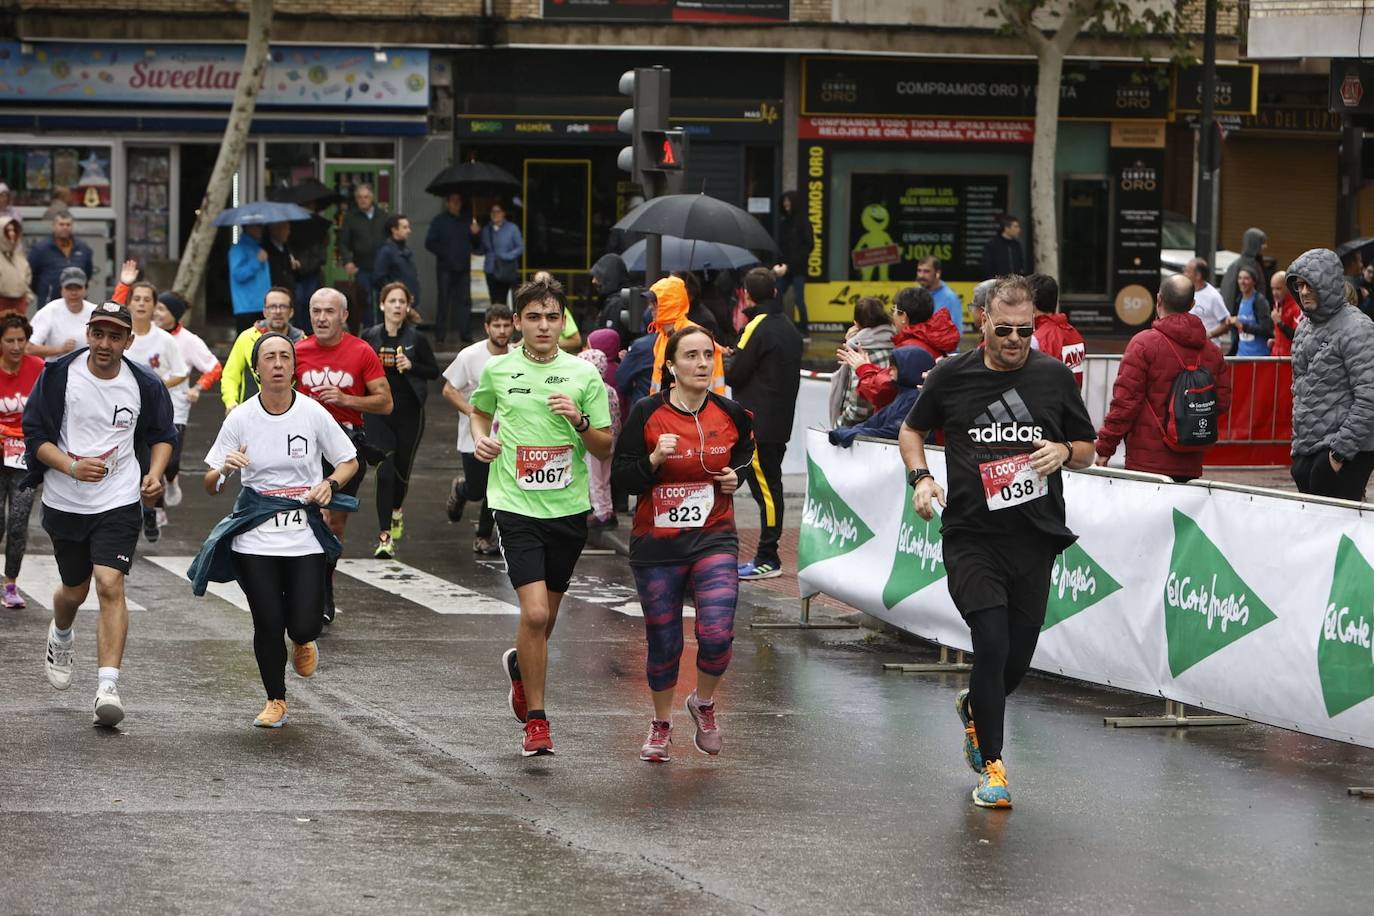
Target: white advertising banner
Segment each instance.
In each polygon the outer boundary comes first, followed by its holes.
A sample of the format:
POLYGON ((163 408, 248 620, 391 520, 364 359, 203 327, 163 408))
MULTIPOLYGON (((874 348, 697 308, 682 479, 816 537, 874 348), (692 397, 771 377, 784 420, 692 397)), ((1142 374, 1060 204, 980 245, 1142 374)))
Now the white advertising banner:
MULTIPOLYGON (((1359 509, 1247 491, 1146 481, 1092 472, 1065 474, 1067 524, 1080 538, 1056 561, 1045 623, 1032 665, 1040 670, 1165 698, 1314 735, 1374 748, 1374 532, 1359 509)), ((970 650, 969 634, 947 591, 938 518, 927 524, 913 512, 896 443, 856 442, 850 450, 831 446, 824 432, 810 431, 807 441, 808 484, 799 544, 799 578, 803 595, 826 593, 906 631, 951 647, 970 650)), ((935 476, 945 482, 944 454, 927 450, 935 476)))

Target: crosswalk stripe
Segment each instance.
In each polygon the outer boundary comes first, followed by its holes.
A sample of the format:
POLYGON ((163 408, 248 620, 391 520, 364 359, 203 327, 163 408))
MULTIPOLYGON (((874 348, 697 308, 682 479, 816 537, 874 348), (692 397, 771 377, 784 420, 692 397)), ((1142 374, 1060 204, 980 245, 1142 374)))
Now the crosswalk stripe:
MULTIPOLYGON (((31 601, 48 610, 52 610, 52 598, 55 592, 62 584, 55 557, 30 555, 25 557, 18 582, 20 589, 31 601)), ((87 598, 79 608, 83 611, 94 611, 100 609, 93 582, 87 598)), ((130 611, 139 611, 146 610, 143 606, 128 598, 126 589, 126 601, 130 611)))
MULTIPOLYGON (((207 589, 208 593, 220 598, 245 612, 250 611, 246 597, 235 580, 225 583, 208 582, 207 589)), ((146 556, 147 560, 179 577, 184 578, 187 570, 194 558, 190 556, 146 556)), ((189 580, 185 583, 189 586, 189 580)))
POLYGON ((519 615, 519 608, 515 604, 488 596, 393 560, 359 559, 341 559, 337 568, 338 573, 425 607, 436 613, 447 615, 519 615))

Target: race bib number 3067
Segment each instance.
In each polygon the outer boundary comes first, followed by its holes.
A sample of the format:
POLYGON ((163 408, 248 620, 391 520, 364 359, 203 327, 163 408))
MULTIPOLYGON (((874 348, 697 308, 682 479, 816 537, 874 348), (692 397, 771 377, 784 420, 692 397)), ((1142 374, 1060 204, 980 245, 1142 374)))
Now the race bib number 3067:
POLYGON ((518 487, 525 490, 552 490, 565 488, 571 484, 573 450, 571 446, 559 446, 537 447, 518 446, 516 452, 516 474, 518 487))
POLYGON ((988 509, 995 511, 1027 503, 1045 496, 1048 492, 1048 480, 1040 477, 1032 468, 1030 454, 1020 454, 980 464, 979 469, 988 509))

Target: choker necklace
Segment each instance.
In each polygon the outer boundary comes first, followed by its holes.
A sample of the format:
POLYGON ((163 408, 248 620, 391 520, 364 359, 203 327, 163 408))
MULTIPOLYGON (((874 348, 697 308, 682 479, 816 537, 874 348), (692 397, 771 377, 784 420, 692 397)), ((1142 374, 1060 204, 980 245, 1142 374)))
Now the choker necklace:
POLYGON ((549 364, 557 358, 558 352, 556 351, 547 358, 541 358, 534 355, 526 348, 522 345, 521 350, 525 357, 531 361, 540 364, 549 364))

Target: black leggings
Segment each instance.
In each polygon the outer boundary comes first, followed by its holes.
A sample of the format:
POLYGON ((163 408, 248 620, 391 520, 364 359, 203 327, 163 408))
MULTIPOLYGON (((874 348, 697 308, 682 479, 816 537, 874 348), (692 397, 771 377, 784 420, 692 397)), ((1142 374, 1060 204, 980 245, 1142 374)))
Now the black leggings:
POLYGON ((17 580, 26 550, 31 509, 36 489, 22 489, 20 485, 26 475, 25 471, 6 467, 0 469, 0 528, 4 528, 5 546, 4 577, 17 580))
POLYGON ((460 452, 464 474, 463 484, 460 489, 460 494, 467 502, 480 502, 480 510, 476 536, 490 539, 494 530, 494 517, 486 500, 487 487, 491 465, 478 460, 474 453, 460 452))
POLYGON ((412 470, 419 444, 424 432, 425 415, 422 407, 414 409, 404 407, 389 415, 367 415, 366 420, 367 443, 385 455, 377 467, 376 508, 380 532, 390 529, 392 512, 401 509, 407 494, 412 470))
POLYGON ((1295 456, 1290 473, 1301 493, 1363 502, 1369 479, 1374 469, 1374 451, 1361 451, 1344 464, 1338 473, 1330 466, 1329 450, 1322 450, 1311 454, 1295 456))
POLYGON ((254 625, 254 651, 268 700, 284 700, 287 653, 283 638, 288 633, 293 642, 303 644, 315 640, 322 630, 325 592, 325 557, 323 553, 288 557, 254 555, 232 552, 233 569, 238 582, 247 597, 254 625))
POLYGON ((1006 699, 1020 683, 1030 667, 1040 632, 1040 624, 1025 614, 1001 607, 976 611, 964 619, 970 629, 974 657, 970 676, 969 701, 973 715, 980 751, 985 762, 1001 759, 1004 739, 1004 720, 1006 699))

